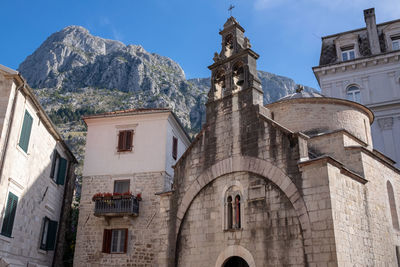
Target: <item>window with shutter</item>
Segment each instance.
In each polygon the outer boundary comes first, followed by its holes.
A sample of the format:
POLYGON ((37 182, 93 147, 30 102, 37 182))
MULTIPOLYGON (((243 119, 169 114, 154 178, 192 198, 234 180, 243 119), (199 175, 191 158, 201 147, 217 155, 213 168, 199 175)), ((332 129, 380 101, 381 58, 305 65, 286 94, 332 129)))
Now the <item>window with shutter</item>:
POLYGON ((57 184, 64 185, 65 181, 66 173, 67 171, 68 161, 60 156, 56 149, 53 154, 53 160, 51 169, 50 176, 57 184))
POLYGON ((133 143, 133 130, 122 130, 124 131, 119 131, 118 138, 118 152, 131 151, 132 151, 133 143))
POLYGON ((103 245, 102 252, 105 253, 125 253, 127 252, 128 230, 129 229, 104 229, 103 240, 103 245))
POLYGON ((22 127, 19 142, 19 146, 26 152, 27 152, 29 144, 29 142, 32 126, 33 119, 31 115, 30 115, 28 111, 25 111, 25 113, 22 127))
POLYGON ((16 213, 18 198, 17 196, 10 192, 8 196, 7 204, 3 221, 1 232, 2 235, 9 237, 11 237, 13 228, 14 221, 16 213))
POLYGON ((47 217, 46 216, 43 220, 42 232, 40 245, 40 249, 46 250, 49 251, 54 250, 55 246, 57 231, 58 222, 56 221, 51 220, 47 217))
POLYGON ((112 230, 110 229, 104 229, 103 238, 103 243, 102 252, 105 253, 109 253, 111 252, 110 247, 111 249, 111 240, 112 230))
POLYGON ((173 137, 173 144, 172 155, 173 159, 177 160, 175 159, 177 159, 178 149, 178 139, 175 137, 173 137))
POLYGON ((56 149, 53 153, 52 165, 51 170, 50 177, 54 179, 55 178, 57 177, 59 166, 60 160, 60 156, 56 149))
POLYGON ((65 177, 66 177, 67 165, 67 160, 61 157, 60 156, 60 160, 59 167, 57 177, 56 183, 62 185, 64 185, 65 177))

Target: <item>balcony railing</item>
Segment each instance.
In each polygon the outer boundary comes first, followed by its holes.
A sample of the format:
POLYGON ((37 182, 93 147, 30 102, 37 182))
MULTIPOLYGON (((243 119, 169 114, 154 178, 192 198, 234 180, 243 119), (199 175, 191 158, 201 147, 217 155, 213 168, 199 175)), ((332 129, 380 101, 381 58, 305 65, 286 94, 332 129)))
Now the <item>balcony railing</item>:
POLYGON ((128 215, 133 216, 139 216, 139 200, 133 196, 127 197, 122 197, 118 199, 112 198, 101 198, 93 199, 95 203, 94 216, 107 216, 111 217, 116 216, 124 216, 128 215))

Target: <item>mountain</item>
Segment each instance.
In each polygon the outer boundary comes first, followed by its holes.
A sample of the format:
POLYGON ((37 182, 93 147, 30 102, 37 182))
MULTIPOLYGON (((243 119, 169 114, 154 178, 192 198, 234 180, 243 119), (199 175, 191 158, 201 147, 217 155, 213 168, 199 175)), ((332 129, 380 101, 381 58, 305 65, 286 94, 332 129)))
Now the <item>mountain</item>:
MULTIPOLYGON (((83 153, 83 145, 85 141, 85 125, 80 121, 80 116, 101 112, 131 108, 158 107, 171 107, 191 134, 198 132, 205 117, 205 104, 210 86, 210 78, 186 79, 184 72, 180 66, 170 58, 147 52, 144 48, 138 45, 126 45, 118 41, 105 39, 91 35, 87 29, 79 26, 70 26, 49 36, 37 50, 20 64, 19 70, 30 86, 34 89, 41 103, 74 151, 80 160, 83 153)), ((294 92, 296 84, 292 79, 272 74, 260 70, 258 74, 264 91, 264 102, 269 103, 275 101, 281 97, 294 92)), ((307 91, 315 90, 306 86, 307 91)))

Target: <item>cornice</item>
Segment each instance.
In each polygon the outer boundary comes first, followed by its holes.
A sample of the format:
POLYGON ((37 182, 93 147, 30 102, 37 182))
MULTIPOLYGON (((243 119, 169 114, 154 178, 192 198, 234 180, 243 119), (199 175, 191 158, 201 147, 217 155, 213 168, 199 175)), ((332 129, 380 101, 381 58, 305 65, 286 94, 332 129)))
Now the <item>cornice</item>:
POLYGON ((333 73, 340 72, 344 72, 348 70, 348 69, 352 70, 360 68, 366 68, 382 64, 386 64, 390 62, 400 62, 400 50, 395 51, 391 51, 383 54, 374 55, 367 57, 357 58, 352 60, 339 62, 321 66, 316 66, 312 68, 315 75, 320 74, 325 75, 329 73, 327 72, 333 73))

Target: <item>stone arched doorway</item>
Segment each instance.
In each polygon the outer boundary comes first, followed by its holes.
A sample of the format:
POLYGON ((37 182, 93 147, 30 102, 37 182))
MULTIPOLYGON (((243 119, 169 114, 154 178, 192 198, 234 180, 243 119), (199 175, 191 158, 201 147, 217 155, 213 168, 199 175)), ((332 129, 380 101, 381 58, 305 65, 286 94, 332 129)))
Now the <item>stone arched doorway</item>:
POLYGON ((246 261, 242 258, 237 256, 229 257, 222 267, 249 267, 249 266, 246 261))

